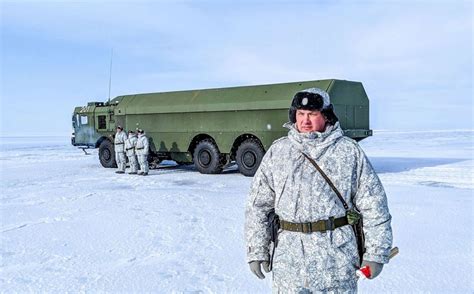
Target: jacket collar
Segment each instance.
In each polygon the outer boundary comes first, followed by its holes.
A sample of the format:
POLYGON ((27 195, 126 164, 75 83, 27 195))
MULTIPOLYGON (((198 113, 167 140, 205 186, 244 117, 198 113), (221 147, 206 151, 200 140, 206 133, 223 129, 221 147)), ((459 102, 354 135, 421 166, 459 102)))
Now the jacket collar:
POLYGON ((287 122, 283 126, 289 129, 288 137, 293 145, 299 150, 309 155, 315 159, 319 158, 325 151, 327 147, 335 143, 335 141, 342 137, 344 133, 338 121, 335 125, 328 125, 323 132, 316 132, 302 133, 298 131, 294 123, 287 122))

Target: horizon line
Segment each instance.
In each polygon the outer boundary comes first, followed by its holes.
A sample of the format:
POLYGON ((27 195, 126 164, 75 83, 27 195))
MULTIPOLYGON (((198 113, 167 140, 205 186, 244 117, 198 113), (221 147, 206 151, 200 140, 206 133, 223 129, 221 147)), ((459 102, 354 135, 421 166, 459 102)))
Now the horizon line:
MULTIPOLYGON (((400 130, 380 129, 373 129, 372 131, 375 133, 426 133, 441 132, 445 133, 452 132, 474 132, 474 129, 445 129, 423 130, 400 130)), ((9 135, 4 135, 0 134, 0 138, 12 138, 45 137, 69 137, 73 136, 71 134, 67 135, 65 134, 61 135, 57 134, 31 134, 9 135)))

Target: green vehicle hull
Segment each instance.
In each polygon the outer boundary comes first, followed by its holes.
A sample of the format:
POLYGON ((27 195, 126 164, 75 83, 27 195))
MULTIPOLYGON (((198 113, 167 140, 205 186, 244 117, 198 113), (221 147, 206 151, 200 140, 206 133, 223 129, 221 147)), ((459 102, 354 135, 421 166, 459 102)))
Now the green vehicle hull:
MULTIPOLYGON (((286 135, 288 130, 281 126, 288 121, 288 108, 295 93, 306 88, 317 87, 328 92, 342 127, 346 135, 357 140, 361 140, 372 134, 369 125, 369 101, 362 84, 358 82, 331 79, 324 80, 238 87, 154 93, 118 96, 108 103, 92 102, 84 107, 76 107, 73 116, 73 125, 75 136, 72 141, 73 145, 100 148, 103 144, 111 145, 116 126, 121 125, 126 131, 138 128, 144 129, 150 141, 150 161, 155 162, 165 159, 173 160, 179 163, 195 163, 199 171, 206 173, 219 173, 226 164, 236 161, 241 172, 246 175, 253 175, 264 153, 276 139, 286 135), (210 157, 213 162, 213 167, 206 169, 210 157), (203 145, 214 145, 208 146, 202 150, 203 145)), ((103 152, 110 152, 110 158, 105 161, 99 149, 99 155, 102 165, 109 168, 115 165, 113 150, 109 148, 103 152)))

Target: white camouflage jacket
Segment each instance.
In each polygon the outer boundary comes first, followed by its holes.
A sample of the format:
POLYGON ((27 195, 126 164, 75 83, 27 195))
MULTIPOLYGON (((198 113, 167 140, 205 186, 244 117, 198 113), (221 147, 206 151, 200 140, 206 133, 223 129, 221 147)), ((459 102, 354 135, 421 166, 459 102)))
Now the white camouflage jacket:
POLYGON ((145 134, 139 134, 135 148, 137 156, 138 155, 148 155, 149 151, 149 143, 148 139, 145 134))
POLYGON ((137 137, 134 133, 133 135, 130 135, 128 139, 125 141, 125 145, 126 155, 129 156, 134 156, 135 154, 135 148, 137 141, 137 137))
POLYGON ((114 143, 115 152, 125 152, 125 145, 124 147, 125 142, 127 139, 127 134, 123 131, 120 132, 115 134, 114 143))
MULTIPOLYGON (((267 214, 273 208, 282 220, 297 223, 312 222, 345 215, 345 209, 336 195, 314 166, 303 156, 302 151, 314 159, 339 190, 350 207, 355 205, 363 216, 366 245, 365 260, 386 264, 392 243, 391 219, 383 186, 364 153, 356 141, 344 136, 339 124, 327 127, 326 132, 299 133, 293 124, 288 123, 284 126, 290 129, 288 136, 275 141, 265 155, 253 180, 247 203, 245 229, 247 248, 247 261, 269 260, 270 233, 268 229, 267 214)), ((276 291, 290 292, 308 289, 315 292, 322 291, 356 291, 357 287, 355 271, 359 264, 356 241, 351 227, 347 225, 333 231, 306 233, 286 231, 280 231, 278 245, 275 252, 273 268, 273 284, 276 291)))

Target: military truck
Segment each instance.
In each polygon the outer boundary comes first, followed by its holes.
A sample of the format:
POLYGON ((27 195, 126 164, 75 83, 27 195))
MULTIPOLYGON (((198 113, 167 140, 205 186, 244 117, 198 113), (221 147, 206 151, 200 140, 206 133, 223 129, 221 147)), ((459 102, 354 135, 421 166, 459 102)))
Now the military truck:
POLYGON ((113 138, 116 126, 121 125, 126 131, 138 128, 144 129, 150 141, 150 149, 149 162, 156 164, 163 160, 172 160, 180 164, 194 164, 199 172, 207 174, 216 174, 221 172, 226 165, 236 162, 241 173, 247 176, 253 176, 257 169, 265 152, 276 139, 286 135, 288 130, 281 126, 288 121, 288 110, 295 92, 316 86, 328 92, 342 127, 346 135, 358 141, 372 135, 369 125, 369 101, 361 82, 330 79, 310 81, 249 86, 127 95, 119 96, 108 102, 90 102, 85 106, 75 108, 72 118, 73 130, 72 145, 99 149, 99 160, 103 167, 116 167, 113 138))

